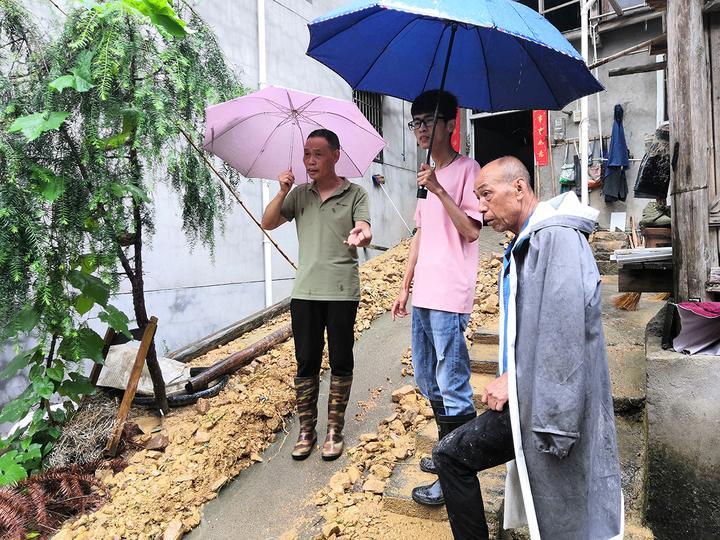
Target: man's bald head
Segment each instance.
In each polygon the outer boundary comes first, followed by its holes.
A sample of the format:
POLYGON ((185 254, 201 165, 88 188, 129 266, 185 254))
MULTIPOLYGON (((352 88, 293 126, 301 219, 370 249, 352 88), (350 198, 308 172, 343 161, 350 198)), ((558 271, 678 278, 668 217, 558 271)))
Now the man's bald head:
POLYGON ((532 190, 529 171, 519 159, 513 156, 503 156, 489 163, 485 166, 484 170, 491 169, 496 169, 501 178, 503 178, 508 184, 516 180, 523 180, 531 191, 532 190))
POLYGON ((492 161, 482 168, 475 182, 474 190, 479 202, 479 209, 485 216, 486 222, 497 231, 501 232, 509 230, 517 234, 538 203, 530 184, 530 176, 528 170, 520 160, 511 156, 505 156, 492 161))

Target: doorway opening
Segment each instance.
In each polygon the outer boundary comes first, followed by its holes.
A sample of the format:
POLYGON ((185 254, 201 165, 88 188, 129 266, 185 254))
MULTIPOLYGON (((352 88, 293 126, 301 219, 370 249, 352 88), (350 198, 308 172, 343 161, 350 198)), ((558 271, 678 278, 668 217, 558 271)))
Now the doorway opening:
POLYGON ((534 164, 532 118, 532 111, 517 111, 513 112, 494 114, 476 114, 471 117, 474 131, 474 157, 481 167, 497 158, 510 155, 519 158, 527 168, 530 174, 531 182, 533 189, 535 184, 534 173, 534 164))

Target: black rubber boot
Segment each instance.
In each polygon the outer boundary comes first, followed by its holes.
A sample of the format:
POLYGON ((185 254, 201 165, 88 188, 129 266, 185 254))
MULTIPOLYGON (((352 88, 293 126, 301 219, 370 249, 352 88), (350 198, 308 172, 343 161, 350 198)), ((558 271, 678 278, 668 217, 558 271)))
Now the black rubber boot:
MULTIPOLYGON (((431 483, 433 484, 415 487, 412 491, 412 498, 417 503, 429 506, 439 506, 445 503, 439 479, 431 483)), ((436 420, 439 430, 442 430, 445 436, 476 417, 476 413, 474 412, 469 414, 453 416, 440 415, 436 415, 436 420)))
MULTIPOLYGON (((440 423, 436 422, 439 415, 444 415, 445 413, 444 405, 442 400, 430 400, 431 407, 433 411, 435 418, 438 431, 438 441, 441 440, 446 433, 444 433, 440 423)), ((420 469, 426 473, 437 474, 435 466, 431 457, 423 457, 420 461, 420 469)))

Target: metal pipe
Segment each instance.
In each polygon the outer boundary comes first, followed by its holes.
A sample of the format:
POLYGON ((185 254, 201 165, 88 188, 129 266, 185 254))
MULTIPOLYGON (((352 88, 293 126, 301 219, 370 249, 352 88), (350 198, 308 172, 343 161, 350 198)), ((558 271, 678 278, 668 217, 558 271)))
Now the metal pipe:
MULTIPOLYGON (((261 89, 267 86, 267 66, 266 43, 266 29, 265 0, 257 0, 257 19, 258 41, 258 76, 259 88, 261 89)), ((272 261, 272 254, 270 241, 264 234, 262 239, 263 247, 264 287, 265 307, 271 306, 273 302, 272 261)), ((268 180, 261 180, 261 203, 264 212, 270 200, 270 194, 268 180)))
POLYGON ((571 0, 569 1, 564 3, 544 10, 542 13, 543 15, 569 6, 578 3, 582 1, 580 0, 571 0))
MULTIPOLYGON (((600 91, 596 95, 597 118, 598 126, 598 134, 601 141, 600 158, 604 157, 602 150, 602 133, 603 135, 602 126, 602 112, 601 108, 600 91)), ((598 35, 597 30, 597 24, 591 28, 593 28, 593 38, 594 60, 597 61, 597 39, 598 35)), ((599 80, 599 70, 596 68, 594 71, 595 78, 599 80)))
MULTIPOLYGON (((583 96, 580 101, 581 111, 581 119, 579 129, 580 149, 581 183, 581 203, 585 205, 589 205, 589 192, 588 188, 589 176, 588 166, 589 106, 588 96, 583 96)), ((588 0, 581 4, 581 53, 584 61, 587 66, 589 55, 589 11, 596 0, 588 0)))
MULTIPOLYGON (((658 127, 665 119, 665 70, 658 70, 656 73, 656 123, 658 127)), ((664 61, 664 55, 656 55, 656 62, 660 62, 664 61)))

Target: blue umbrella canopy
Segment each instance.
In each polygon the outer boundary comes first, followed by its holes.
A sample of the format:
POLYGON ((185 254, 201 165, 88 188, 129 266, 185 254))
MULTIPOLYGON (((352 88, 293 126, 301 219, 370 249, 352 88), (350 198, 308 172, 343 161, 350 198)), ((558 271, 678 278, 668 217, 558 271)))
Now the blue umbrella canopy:
POLYGON ((411 2, 398 0, 363 0, 333 11, 309 24, 310 42, 307 53, 336 72, 354 88, 390 95, 411 101, 425 90, 440 88, 445 67, 447 71, 444 88, 457 96, 460 106, 490 112, 519 109, 559 109, 578 98, 603 90, 602 85, 593 77, 580 55, 555 27, 534 10, 511 0, 415 0, 411 2))

